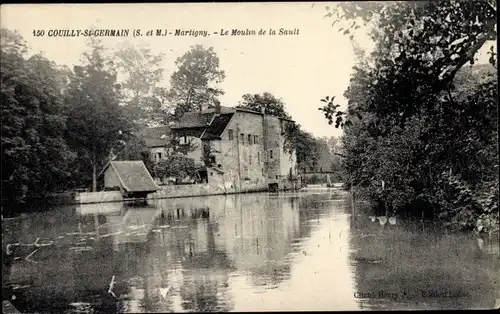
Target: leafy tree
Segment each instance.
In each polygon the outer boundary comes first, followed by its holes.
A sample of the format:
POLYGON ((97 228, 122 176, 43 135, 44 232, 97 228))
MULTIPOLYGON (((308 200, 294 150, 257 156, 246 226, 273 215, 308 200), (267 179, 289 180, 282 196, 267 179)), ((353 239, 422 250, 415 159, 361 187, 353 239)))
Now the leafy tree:
POLYGON ((196 45, 191 47, 189 51, 177 59, 175 63, 178 68, 171 76, 171 87, 168 95, 171 102, 176 105, 172 119, 178 119, 185 112, 200 110, 204 108, 214 106, 217 101, 217 97, 223 94, 223 91, 216 86, 225 79, 225 72, 219 68, 219 59, 212 47, 206 49, 201 45, 196 45))
POLYGON ((66 129, 66 120, 63 115, 61 70, 57 65, 40 55, 34 55, 26 60, 27 47, 24 39, 18 34, 2 27, 1 32, 1 81, 2 115, 1 137, 2 157, 2 200, 16 203, 23 202, 28 197, 38 197, 65 187, 64 183, 69 177, 68 169, 74 157, 64 141, 64 133, 66 129))
POLYGON ((163 80, 163 69, 161 65, 165 54, 154 55, 149 48, 138 48, 128 45, 121 48, 113 54, 117 70, 124 78, 121 84, 121 92, 130 114, 136 122, 144 126, 153 123, 162 123, 168 106, 166 102, 166 90, 158 85, 163 80))
POLYGON ((155 164, 154 171, 157 177, 161 178, 168 177, 173 177, 181 180, 187 177, 195 177, 196 171, 195 163, 193 159, 181 154, 173 154, 155 164))
POLYGON ((129 137, 126 142, 124 142, 123 148, 117 152, 115 158, 118 160, 142 160, 150 173, 153 174, 154 172, 154 161, 152 160, 150 152, 143 138, 137 133, 132 133, 129 137))
POLYGON ((85 60, 84 64, 74 67, 74 74, 71 78, 66 100, 68 120, 68 142, 78 153, 80 169, 77 169, 84 181, 89 179, 89 173, 92 173, 92 190, 96 191, 96 173, 107 162, 112 151, 119 151, 133 129, 133 124, 126 116, 123 107, 119 105, 120 101, 119 87, 116 80, 116 73, 111 67, 112 63, 104 59, 104 49, 99 41, 91 41, 90 51, 83 54, 85 60))
POLYGON ((296 147, 297 164, 300 166, 298 167, 307 171, 312 168, 315 168, 319 159, 319 149, 318 144, 314 136, 310 132, 301 131, 300 135, 295 138, 297 138, 296 147))
MULTIPOLYGON (((483 231, 495 231, 491 222, 498 221, 498 215, 491 214, 499 209, 491 187, 498 187, 498 154, 497 128, 498 122, 497 84, 496 76, 484 74, 479 81, 475 69, 468 76, 460 74, 467 62, 474 63, 474 55, 483 44, 496 33, 496 6, 486 1, 427 1, 396 3, 352 3, 339 6, 328 14, 339 13, 340 20, 349 21, 349 28, 340 30, 354 39, 351 32, 359 26, 353 18, 360 17, 365 20, 373 20, 371 36, 376 47, 367 59, 358 61, 345 96, 348 100, 348 111, 339 111, 333 96, 323 99, 326 105, 321 108, 329 122, 344 128, 344 166, 348 174, 347 182, 359 193, 393 213, 428 214, 464 228, 478 228, 474 221, 483 220, 483 231)), ((489 67, 496 68, 495 55, 492 49, 489 67)))
MULTIPOLYGON (((388 118, 402 123, 414 113, 412 103, 420 99, 425 100, 451 87, 454 78, 459 69, 468 62, 474 63, 474 56, 487 40, 496 37, 496 4, 491 1, 469 1, 448 0, 440 1, 346 3, 334 8, 327 7, 329 17, 337 15, 338 20, 351 21, 347 29, 339 28, 345 34, 349 34, 360 25, 354 19, 359 17, 366 24, 369 20, 372 26, 370 35, 377 47, 368 60, 353 69, 366 80, 365 85, 351 85, 346 93, 359 94, 360 86, 371 85, 372 94, 363 93, 366 103, 362 105, 367 109, 376 109, 386 112, 388 118), (384 93, 376 93, 376 85, 389 87, 384 93), (386 104, 383 108, 380 103, 386 104)), ((321 108, 330 122, 337 119, 340 125, 346 113, 337 110, 333 97, 322 100, 328 104, 321 108)), ((361 102, 351 101, 350 106, 351 114, 362 115, 363 110, 357 106, 361 102)), ((490 62, 495 63, 494 54, 490 62)))
POLYGON ((242 96, 242 100, 243 99, 237 107, 255 111, 260 113, 264 109, 266 114, 272 115, 283 118, 287 119, 291 119, 291 117, 285 110, 285 104, 283 100, 265 91, 262 95, 258 94, 246 94, 242 96))

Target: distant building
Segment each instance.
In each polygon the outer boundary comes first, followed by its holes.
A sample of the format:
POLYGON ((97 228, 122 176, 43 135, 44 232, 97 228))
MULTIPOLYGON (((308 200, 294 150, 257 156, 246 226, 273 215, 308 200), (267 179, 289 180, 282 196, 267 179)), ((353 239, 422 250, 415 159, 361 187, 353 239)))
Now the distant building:
POLYGON ((150 152, 150 159, 156 162, 162 159, 164 159, 167 154, 165 149, 167 144, 171 137, 171 129, 167 126, 162 126, 158 127, 153 127, 145 129, 141 134, 142 138, 144 139, 145 143, 148 148, 150 152))
POLYGON ((208 166, 198 174, 206 182, 221 180, 238 184, 244 181, 250 183, 266 185, 285 181, 296 177, 296 157, 295 152, 289 152, 284 149, 286 125, 294 121, 262 113, 244 109, 216 106, 218 107, 198 112, 189 112, 184 114, 179 121, 168 129, 155 128, 150 130, 151 136, 146 141, 155 160, 162 159, 162 141, 161 137, 166 138, 171 136, 177 139, 181 145, 192 145, 195 149, 187 154, 196 164, 208 166))

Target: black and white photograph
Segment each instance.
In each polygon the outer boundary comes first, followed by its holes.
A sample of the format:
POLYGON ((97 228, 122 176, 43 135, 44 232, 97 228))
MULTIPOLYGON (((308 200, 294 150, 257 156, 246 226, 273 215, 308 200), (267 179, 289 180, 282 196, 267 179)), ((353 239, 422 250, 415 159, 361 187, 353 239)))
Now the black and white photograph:
POLYGON ((500 308, 500 272, 497 32, 497 2, 492 0, 425 0, 411 1, 254 2, 67 4, 2 4, 0 8, 1 46, 1 151, 2 313, 115 313, 460 310, 500 308))

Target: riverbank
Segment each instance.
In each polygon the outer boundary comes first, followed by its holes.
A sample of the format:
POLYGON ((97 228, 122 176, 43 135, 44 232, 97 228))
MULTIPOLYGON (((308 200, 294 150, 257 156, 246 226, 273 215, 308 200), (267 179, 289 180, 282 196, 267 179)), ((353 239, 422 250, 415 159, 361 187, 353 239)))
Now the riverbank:
POLYGON ((329 186, 326 184, 308 184, 305 186, 300 189, 307 190, 335 190, 342 189, 343 185, 342 183, 334 183, 330 186, 329 186))
MULTIPOLYGON (((2 217, 14 217, 19 214, 37 211, 42 211, 52 206, 87 204, 106 203, 121 202, 135 202, 145 200, 138 198, 130 198, 124 197, 120 191, 101 191, 97 192, 67 192, 36 199, 35 203, 37 204, 37 209, 29 208, 25 205, 21 204, 2 205, 2 217)), ((207 184, 171 185, 160 186, 160 190, 147 196, 146 200, 191 197, 198 197, 214 195, 222 195, 265 192, 269 191, 269 187, 267 183, 258 183, 242 182, 241 186, 235 186, 231 183, 219 184, 207 184)), ((296 186, 288 182, 280 182, 278 185, 278 191, 299 190, 296 186)))

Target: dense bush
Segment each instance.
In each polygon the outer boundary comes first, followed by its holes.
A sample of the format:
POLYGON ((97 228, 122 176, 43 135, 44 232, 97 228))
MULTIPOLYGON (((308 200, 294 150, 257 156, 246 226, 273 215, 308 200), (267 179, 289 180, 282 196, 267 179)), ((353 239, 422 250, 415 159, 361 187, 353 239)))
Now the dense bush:
POLYGON ((380 209, 386 209, 391 213, 432 217, 451 227, 489 233, 498 232, 498 84, 494 48, 490 50, 490 63, 475 67, 473 57, 494 32, 496 7, 485 1, 446 1, 399 2, 396 6, 389 3, 366 4, 367 10, 363 11, 363 6, 345 5, 344 12, 348 19, 361 12, 363 18, 376 21, 371 35, 376 44, 370 56, 361 58, 354 70, 349 87, 345 94, 348 101, 347 112, 339 111, 332 96, 322 100, 327 104, 321 108, 329 122, 344 128, 344 166, 347 185, 355 190, 357 197, 369 200, 380 209))

